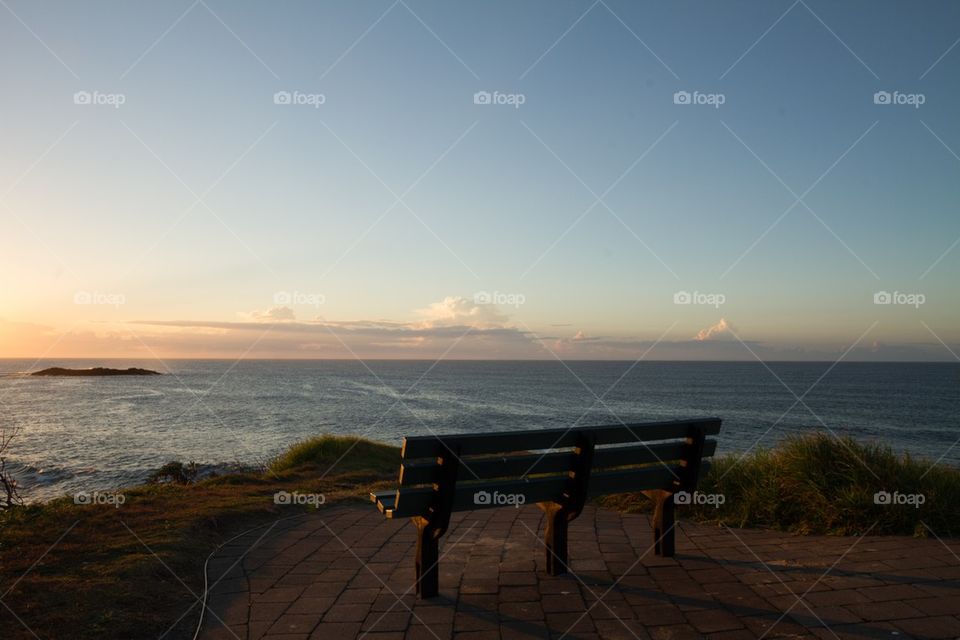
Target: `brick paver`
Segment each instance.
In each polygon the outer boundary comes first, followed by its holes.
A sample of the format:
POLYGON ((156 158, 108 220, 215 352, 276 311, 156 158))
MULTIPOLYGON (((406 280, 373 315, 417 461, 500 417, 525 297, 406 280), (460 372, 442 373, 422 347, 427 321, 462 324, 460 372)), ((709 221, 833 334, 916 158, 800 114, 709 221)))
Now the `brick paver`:
POLYGON ((649 518, 588 507, 570 526, 571 574, 554 578, 545 574, 541 513, 535 506, 457 513, 441 543, 440 598, 419 602, 413 595, 414 527, 405 521, 386 521, 374 508, 335 507, 279 522, 271 530, 255 530, 224 547, 209 563, 211 588, 201 637, 210 640, 381 638, 496 640, 544 638, 648 640, 786 638, 960 638, 960 541, 890 537, 799 537, 772 531, 720 528, 683 522, 678 527, 676 558, 666 559, 652 555, 649 518))

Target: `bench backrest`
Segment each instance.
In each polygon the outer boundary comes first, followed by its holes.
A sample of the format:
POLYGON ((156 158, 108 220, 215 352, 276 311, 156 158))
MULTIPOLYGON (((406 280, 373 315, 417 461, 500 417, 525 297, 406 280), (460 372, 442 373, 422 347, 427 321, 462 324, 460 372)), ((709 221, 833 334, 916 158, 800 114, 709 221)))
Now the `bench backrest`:
POLYGON ((439 502, 445 512, 505 506, 495 495, 506 496, 509 503, 562 502, 607 494, 648 490, 692 491, 698 479, 710 467, 707 458, 715 453, 716 441, 707 437, 719 434, 721 421, 715 417, 690 420, 470 434, 408 437, 404 439, 398 489, 393 496, 378 494, 377 505, 389 517, 425 516, 436 511, 439 502))

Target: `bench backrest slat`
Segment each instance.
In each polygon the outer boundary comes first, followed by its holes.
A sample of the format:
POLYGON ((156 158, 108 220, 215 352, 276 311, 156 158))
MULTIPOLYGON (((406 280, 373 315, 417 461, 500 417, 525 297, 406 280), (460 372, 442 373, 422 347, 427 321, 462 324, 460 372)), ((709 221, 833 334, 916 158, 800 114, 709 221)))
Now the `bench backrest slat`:
MULTIPOLYGON (((528 477, 546 473, 564 473, 571 469, 574 462, 574 454, 568 450, 557 452, 520 454, 505 456, 461 457, 460 480, 486 479, 522 476, 528 477)), ((661 442, 647 444, 621 445, 596 449, 592 465, 594 469, 661 462, 668 463, 682 459, 683 442, 661 442)), ((430 484, 436 481, 440 469, 436 459, 402 461, 399 483, 402 487, 430 484)), ((717 445, 715 440, 708 440, 705 444, 703 456, 713 456, 717 445)))
MULTIPOLYGON (((660 465, 640 468, 599 472, 591 475, 588 494, 592 497, 596 497, 615 493, 634 492, 640 490, 632 487, 642 487, 642 490, 671 489, 681 470, 676 467, 667 468, 660 465)), ((699 469, 701 478, 705 475, 710 466, 709 461, 704 461, 699 469)))
POLYGON ((573 447, 580 433, 590 432, 595 438, 597 445, 618 444, 650 440, 660 440, 685 437, 693 423, 703 423, 706 435, 716 435, 720 429, 720 419, 705 418, 698 420, 674 421, 609 425, 586 427, 560 428, 473 434, 411 437, 403 439, 402 458, 409 459, 439 457, 454 447, 459 447, 460 456, 573 447))

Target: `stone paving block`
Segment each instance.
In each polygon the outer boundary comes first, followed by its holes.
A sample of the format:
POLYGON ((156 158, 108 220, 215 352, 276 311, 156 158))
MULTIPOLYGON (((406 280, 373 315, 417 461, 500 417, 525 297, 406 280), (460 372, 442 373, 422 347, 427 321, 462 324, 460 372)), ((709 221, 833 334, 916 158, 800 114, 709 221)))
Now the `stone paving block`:
POLYGON ((944 638, 955 638, 960 637, 960 619, 952 616, 936 616, 930 617, 894 621, 892 624, 907 633, 918 637, 939 639, 944 638))
POLYGON ((320 623, 321 615, 288 614, 284 614, 267 631, 268 635, 291 634, 301 634, 305 637, 309 636, 310 632, 320 623))
POLYGON ((335 622, 321 622, 314 630, 310 636, 311 640, 356 640, 360 633, 360 622, 349 623, 335 622))
POLYGON ((703 640, 703 635, 694 628, 688 625, 674 625, 672 626, 663 626, 650 628, 649 631, 652 640, 703 640))
POLYGON ((365 620, 370 610, 370 606, 361 604, 334 604, 324 615, 323 620, 326 622, 361 622, 365 620))
POLYGON ((740 629, 744 627, 743 623, 737 617, 726 611, 717 609, 711 610, 688 612, 685 616, 690 625, 702 633, 706 634, 710 633, 740 629))
POLYGON ((381 632, 390 631, 404 631, 410 623, 411 615, 409 611, 394 611, 385 613, 371 613, 365 620, 361 628, 363 632, 371 631, 369 632, 377 631, 381 632))

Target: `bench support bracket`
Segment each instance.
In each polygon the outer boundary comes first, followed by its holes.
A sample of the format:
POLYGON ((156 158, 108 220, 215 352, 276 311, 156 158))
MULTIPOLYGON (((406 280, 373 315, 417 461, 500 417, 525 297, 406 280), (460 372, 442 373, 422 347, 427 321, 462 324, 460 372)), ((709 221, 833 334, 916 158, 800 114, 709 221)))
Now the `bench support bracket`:
POLYGON ((568 561, 568 520, 567 515, 562 506, 555 503, 540 503, 541 508, 545 511, 546 518, 544 538, 546 550, 546 571, 548 575, 555 576, 566 573, 568 561))
POLYGON ((438 578, 439 546, 439 536, 435 536, 435 531, 428 521, 421 517, 412 518, 418 530, 415 565, 416 579, 416 592, 419 598, 430 598, 438 595, 439 582, 438 578))
POLYGON ((653 524, 654 546, 655 555, 672 558, 675 554, 675 508, 674 495, 671 491, 655 490, 642 492, 654 502, 653 524))
POLYGON ((595 439, 592 435, 581 434, 577 440, 573 467, 570 472, 568 486, 560 503, 552 502, 537 503, 539 507, 545 512, 546 518, 545 530, 546 568, 548 575, 554 576, 566 574, 568 567, 568 523, 580 515, 585 504, 588 494, 588 485, 593 459, 595 439))
POLYGON ((673 482, 672 491, 654 490, 644 492, 655 504, 653 519, 654 541, 655 554, 664 557, 673 557, 675 553, 675 505, 674 494, 681 491, 691 493, 695 491, 699 477, 706 437, 705 429, 703 423, 693 423, 684 442, 681 461, 682 467, 679 475, 673 482))
POLYGON ((433 598, 439 594, 439 539, 447 530, 452 512, 459 466, 459 448, 452 449, 448 447, 438 461, 439 469, 437 481, 434 485, 434 498, 426 517, 417 516, 412 519, 418 530, 415 565, 416 575, 416 594, 421 599, 433 598))

